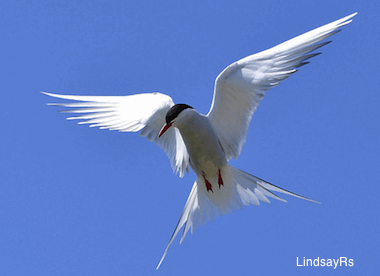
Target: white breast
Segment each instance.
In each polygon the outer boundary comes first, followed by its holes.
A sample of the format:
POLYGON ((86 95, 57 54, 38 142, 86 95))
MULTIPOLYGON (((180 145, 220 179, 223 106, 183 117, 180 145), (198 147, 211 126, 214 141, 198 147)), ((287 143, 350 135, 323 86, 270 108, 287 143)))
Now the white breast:
POLYGON ((218 170, 222 168, 227 164, 227 160, 216 135, 207 117, 199 113, 193 109, 185 109, 178 117, 174 125, 172 125, 179 129, 182 136, 191 160, 191 166, 198 175, 204 173, 206 177, 212 178, 218 175, 218 170))

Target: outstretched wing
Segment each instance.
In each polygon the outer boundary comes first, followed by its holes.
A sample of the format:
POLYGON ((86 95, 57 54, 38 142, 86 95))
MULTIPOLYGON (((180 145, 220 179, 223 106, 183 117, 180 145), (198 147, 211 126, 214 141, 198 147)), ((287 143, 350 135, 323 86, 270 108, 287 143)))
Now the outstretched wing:
POLYGON ((85 96, 63 95, 42 92, 43 94, 54 97, 67 100, 76 101, 68 103, 55 103, 50 105, 73 108, 62 112, 73 113, 77 115, 66 119, 70 120, 75 119, 81 120, 78 124, 90 124, 90 127, 99 127, 103 129, 117 130, 123 132, 136 132, 141 130, 140 136, 146 136, 149 141, 155 141, 167 154, 170 159, 173 170, 183 178, 185 171, 189 171, 189 156, 181 135, 177 128, 170 128, 164 136, 158 138, 159 131, 165 123, 165 117, 166 113, 174 104, 170 96, 159 93, 148 93, 125 96, 85 96))
POLYGON ((339 28, 351 22, 351 18, 357 14, 355 13, 348 16, 303 34, 267 50, 255 54, 242 59, 229 65, 217 78, 215 82, 214 96, 211 108, 208 114, 210 121, 218 137, 227 158, 233 157, 237 159, 245 142, 248 129, 251 119, 261 100, 264 96, 265 92, 277 85, 292 74, 298 71, 295 69, 309 62, 304 62, 320 53, 310 53, 330 42, 319 43, 338 32, 339 28))

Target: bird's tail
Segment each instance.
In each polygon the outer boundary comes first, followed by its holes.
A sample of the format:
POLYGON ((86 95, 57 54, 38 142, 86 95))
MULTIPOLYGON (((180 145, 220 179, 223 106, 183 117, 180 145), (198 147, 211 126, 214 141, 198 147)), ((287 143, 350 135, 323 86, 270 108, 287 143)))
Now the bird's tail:
MULTIPOLYGON (((208 190, 202 177, 198 177, 193 186, 181 216, 167 247, 156 269, 158 269, 165 257, 170 246, 182 227, 184 228, 180 243, 182 243, 190 228, 192 234, 198 225, 202 225, 209 220, 211 221, 214 217, 231 213, 236 209, 239 209, 244 206, 253 205, 259 205, 260 200, 270 204, 269 197, 285 202, 287 202, 272 192, 277 192, 289 195, 313 202, 318 202, 296 194, 281 188, 243 171, 228 165, 222 169, 223 185, 218 188, 218 185, 215 185, 212 191, 208 190)), ((218 183, 216 179, 209 179, 210 183, 218 183)))

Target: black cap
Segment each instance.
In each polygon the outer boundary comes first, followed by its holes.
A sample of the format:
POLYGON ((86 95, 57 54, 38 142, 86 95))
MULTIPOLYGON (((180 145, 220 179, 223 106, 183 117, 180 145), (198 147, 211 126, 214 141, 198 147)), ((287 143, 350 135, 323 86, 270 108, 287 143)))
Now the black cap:
POLYGON ((173 106, 172 106, 166 114, 166 123, 168 124, 174 120, 183 110, 189 108, 193 109, 192 107, 186 104, 177 104, 173 106))

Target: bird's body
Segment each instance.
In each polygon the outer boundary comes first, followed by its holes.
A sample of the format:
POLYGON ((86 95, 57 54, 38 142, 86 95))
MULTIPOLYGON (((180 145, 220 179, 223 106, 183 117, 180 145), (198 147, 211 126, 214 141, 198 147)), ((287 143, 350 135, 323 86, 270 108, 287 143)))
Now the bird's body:
POLYGON ((206 179, 211 179, 218 176, 218 171, 225 167, 228 163, 217 137, 207 117, 199 113, 193 109, 187 109, 182 112, 183 116, 181 116, 181 123, 176 124, 176 126, 179 130, 183 139, 190 158, 190 165, 191 167, 197 175, 204 175, 206 179))
POLYGON ((270 203, 267 196, 282 201, 286 201, 271 192, 278 192, 313 201, 278 187, 252 175, 230 166, 228 162, 232 157, 237 159, 245 142, 248 129, 252 116, 266 92, 297 71, 296 69, 309 62, 304 62, 318 54, 312 52, 328 43, 322 41, 338 32, 340 27, 350 23, 355 13, 301 35, 269 49, 234 62, 221 72, 216 80, 213 101, 208 115, 202 115, 186 104, 175 104, 169 96, 157 92, 124 96, 78 96, 43 93, 56 98, 78 101, 73 103, 52 104, 75 109, 65 111, 79 115, 67 119, 78 119, 85 123, 105 129, 117 130, 125 132, 135 132, 141 130, 140 134, 157 143, 167 154, 170 159, 173 170, 182 177, 190 166, 196 174, 196 179, 181 216, 158 267, 160 266, 169 248, 180 229, 184 226, 181 243, 189 230, 194 231, 196 227, 215 217, 251 204, 259 205, 259 201, 270 203))

